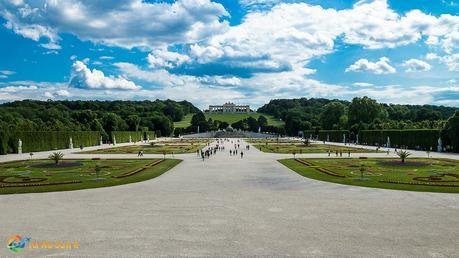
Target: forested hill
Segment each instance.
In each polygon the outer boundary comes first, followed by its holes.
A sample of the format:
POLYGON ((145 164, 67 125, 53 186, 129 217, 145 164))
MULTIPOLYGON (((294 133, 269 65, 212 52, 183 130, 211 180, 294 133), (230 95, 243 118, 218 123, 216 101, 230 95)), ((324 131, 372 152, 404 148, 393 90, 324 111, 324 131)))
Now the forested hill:
POLYGON ((185 101, 177 102, 172 100, 138 101, 49 101, 24 100, 0 104, 0 130, 37 131, 61 131, 68 130, 83 131, 90 130, 106 132, 127 130, 132 131, 141 130, 144 128, 151 130, 160 130, 163 135, 169 135, 173 129, 173 122, 182 120, 183 116, 190 113, 195 113, 198 109, 192 103, 185 101))
POLYGON ((406 129, 433 128, 442 128, 446 120, 454 114, 457 108, 441 106, 425 105, 405 105, 383 104, 367 97, 355 98, 351 101, 322 99, 318 98, 282 99, 273 100, 258 109, 258 112, 263 113, 270 114, 285 121, 287 134, 296 134, 299 130, 317 129, 315 128, 326 129, 406 129))

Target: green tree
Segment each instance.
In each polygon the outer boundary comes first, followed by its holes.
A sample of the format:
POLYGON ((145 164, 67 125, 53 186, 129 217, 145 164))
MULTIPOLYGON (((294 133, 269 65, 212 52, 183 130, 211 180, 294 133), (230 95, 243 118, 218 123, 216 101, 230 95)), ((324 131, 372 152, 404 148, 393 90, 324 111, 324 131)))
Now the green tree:
POLYGON ((320 115, 320 119, 322 126, 323 129, 329 130, 336 129, 341 129, 338 127, 341 127, 342 123, 346 123, 347 121, 346 110, 346 106, 343 104, 339 102, 332 102, 324 106, 325 107, 320 115))
POLYGON ((138 131, 141 119, 138 115, 129 115, 126 120, 126 122, 128 126, 130 131, 138 131))
POLYGON ((258 118, 258 122, 259 126, 262 126, 263 127, 268 125, 268 121, 266 117, 262 115, 261 114, 258 118))
POLYGON ((355 97, 349 107, 348 117, 349 119, 349 123, 352 125, 361 123, 370 124, 377 118, 384 119, 387 117, 387 113, 383 107, 374 100, 365 96, 365 97, 361 98, 355 97))
POLYGON ((453 147, 453 151, 455 152, 459 152, 459 110, 457 110, 455 114, 455 115, 448 119, 447 123, 444 129, 444 134, 446 134, 450 143, 453 147))

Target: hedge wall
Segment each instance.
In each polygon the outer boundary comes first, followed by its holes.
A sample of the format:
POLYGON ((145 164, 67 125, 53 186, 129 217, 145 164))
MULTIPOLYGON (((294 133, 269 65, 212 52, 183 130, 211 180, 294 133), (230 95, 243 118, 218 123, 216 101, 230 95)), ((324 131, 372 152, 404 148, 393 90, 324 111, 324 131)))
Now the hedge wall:
POLYGON ((346 141, 350 140, 349 139, 349 131, 345 130, 320 130, 318 134, 318 137, 320 141, 327 141, 327 135, 329 136, 329 140, 332 142, 343 142, 343 134, 346 135, 346 141))
POLYGON ((69 148, 69 140, 72 136, 72 141, 75 148, 81 145, 85 147, 99 145, 100 139, 100 132, 96 131, 31 131, 27 132, 14 132, 9 135, 8 146, 8 151, 11 153, 17 153, 18 149, 18 140, 21 139, 22 143, 22 149, 23 153, 29 152, 44 151, 69 148))
POLYGON ((409 148, 428 150, 432 147, 432 150, 436 150, 438 143, 438 139, 440 136, 441 130, 433 129, 418 129, 416 130, 363 130, 359 132, 359 142, 363 144, 374 145, 385 145, 387 141, 387 137, 390 137, 391 146, 396 147, 405 146, 409 148))
POLYGON ((133 142, 146 140, 148 136, 151 141, 155 138, 155 133, 153 132, 148 131, 144 132, 140 131, 112 131, 110 138, 112 143, 113 141, 113 136, 115 136, 117 144, 118 143, 122 143, 129 142, 129 139, 130 135, 133 142))

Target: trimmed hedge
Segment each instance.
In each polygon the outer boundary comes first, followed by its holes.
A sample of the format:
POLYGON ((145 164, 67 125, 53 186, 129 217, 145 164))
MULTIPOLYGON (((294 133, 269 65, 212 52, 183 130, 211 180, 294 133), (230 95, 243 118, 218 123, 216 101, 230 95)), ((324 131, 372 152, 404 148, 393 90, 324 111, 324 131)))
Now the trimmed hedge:
POLYGON ((359 142, 363 144, 374 145, 385 145, 387 141, 387 137, 390 137, 391 147, 400 147, 405 146, 409 148, 417 149, 430 150, 431 148, 435 151, 437 148, 438 143, 438 139, 440 136, 441 130, 435 129, 415 129, 411 130, 363 130, 359 132, 359 142))
POLYGON ((350 141, 349 140, 349 131, 345 130, 319 130, 318 132, 314 130, 308 130, 304 131, 304 137, 310 137, 311 134, 315 140, 316 139, 317 139, 321 141, 327 141, 327 136, 329 136, 329 140, 332 142, 343 142, 343 134, 347 135, 346 136, 346 142, 350 141))
POLYGON ((329 136, 329 140, 332 142, 343 142, 343 133, 346 137, 346 142, 350 141, 349 140, 349 131, 345 130, 320 130, 318 134, 318 139, 322 141, 327 141, 327 135, 329 136))
POLYGON ((113 136, 115 136, 117 144, 118 143, 122 143, 129 142, 129 137, 131 137, 133 143, 134 142, 147 140, 147 135, 151 141, 155 138, 155 134, 154 132, 146 131, 145 132, 141 131, 112 131, 110 135, 111 142, 113 142, 113 136))
POLYGON ((30 131, 28 132, 14 132, 9 135, 9 152, 13 153, 17 153, 18 149, 18 140, 21 139, 22 143, 22 149, 23 153, 29 152, 44 151, 69 148, 69 140, 72 136, 72 141, 75 148, 81 145, 85 147, 99 145, 100 141, 100 132, 96 131, 30 131))

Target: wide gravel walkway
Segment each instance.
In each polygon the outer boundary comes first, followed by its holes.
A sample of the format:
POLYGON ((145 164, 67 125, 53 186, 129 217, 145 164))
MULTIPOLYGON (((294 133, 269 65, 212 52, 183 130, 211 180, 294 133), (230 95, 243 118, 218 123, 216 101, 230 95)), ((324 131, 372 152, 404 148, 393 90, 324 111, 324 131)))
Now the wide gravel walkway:
POLYGON ((226 150, 203 162, 195 154, 175 155, 185 160, 172 170, 155 179, 138 183, 106 188, 64 192, 10 195, 0 195, 0 238, 5 244, 0 249, 0 257, 42 256, 99 257, 211 256, 259 256, 360 257, 459 257, 459 195, 388 190, 349 186, 317 181, 302 177, 278 163, 275 159, 290 156, 262 153, 253 148, 246 152, 243 159, 238 156, 229 156, 228 150, 231 144, 227 142, 226 150), (17 254, 6 249, 6 239, 13 234, 28 236, 34 240, 65 241, 79 241, 81 247, 77 250, 25 250, 17 254))

